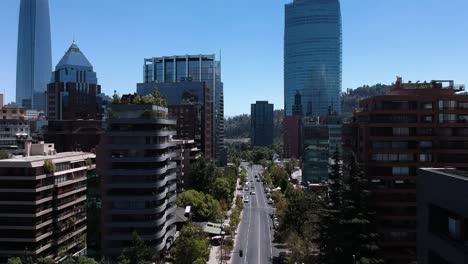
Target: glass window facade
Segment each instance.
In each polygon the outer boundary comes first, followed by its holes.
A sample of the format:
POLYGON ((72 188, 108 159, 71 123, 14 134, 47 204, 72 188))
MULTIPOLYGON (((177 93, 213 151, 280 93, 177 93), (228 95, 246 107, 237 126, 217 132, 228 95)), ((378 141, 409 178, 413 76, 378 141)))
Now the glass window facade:
POLYGON ((341 90, 342 70, 342 33, 340 5, 339 0, 294 0, 294 2, 286 5, 285 10, 284 62, 284 94, 286 115, 292 115, 295 94, 300 93, 303 107, 303 114, 310 116, 327 113, 330 105, 338 112, 342 111, 339 98, 341 90))
POLYGON ((22 0, 20 4, 17 61, 16 98, 16 103, 21 106, 31 109, 38 110, 45 110, 45 98, 44 93, 50 80, 50 74, 52 70, 51 41, 49 10, 48 0, 34 1, 28 1, 22 0))

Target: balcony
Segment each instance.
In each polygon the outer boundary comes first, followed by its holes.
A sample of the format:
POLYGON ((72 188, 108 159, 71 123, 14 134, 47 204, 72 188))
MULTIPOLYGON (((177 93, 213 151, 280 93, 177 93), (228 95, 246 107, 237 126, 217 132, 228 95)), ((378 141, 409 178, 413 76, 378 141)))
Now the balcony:
POLYGON ((177 153, 173 152, 170 152, 170 153, 162 155, 150 157, 137 156, 135 157, 111 157, 110 160, 112 162, 131 162, 140 163, 157 162, 161 162, 166 161, 177 156, 177 153))
POLYGON ((161 175, 167 172, 168 170, 177 168, 177 164, 173 163, 170 164, 165 166, 157 169, 111 169, 109 173, 110 175, 119 176, 133 175, 136 176, 144 176, 161 175))
POLYGON ((152 181, 138 181, 128 182, 114 183, 108 184, 108 187, 118 189, 118 188, 125 189, 133 188, 138 189, 149 189, 158 188, 166 186, 167 182, 172 181, 170 180, 175 180, 177 177, 176 173, 173 173, 166 176, 162 176, 160 180, 152 181))
POLYGON ((152 195, 109 195, 108 197, 110 201, 130 201, 128 200, 135 201, 158 201, 162 200, 166 198, 168 192, 168 188, 165 188, 162 192, 152 195))

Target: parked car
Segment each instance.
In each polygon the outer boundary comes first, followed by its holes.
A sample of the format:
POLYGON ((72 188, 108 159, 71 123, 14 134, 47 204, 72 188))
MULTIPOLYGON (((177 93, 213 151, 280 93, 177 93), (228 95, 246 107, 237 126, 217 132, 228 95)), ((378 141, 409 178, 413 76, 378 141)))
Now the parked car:
POLYGON ((273 204, 274 202, 270 197, 268 200, 268 204, 273 204))
POLYGON ((243 199, 244 203, 248 203, 249 202, 249 198, 247 195, 243 197, 243 199))
POLYGON ((255 191, 251 191, 250 193, 251 195, 255 195, 256 194, 255 191))

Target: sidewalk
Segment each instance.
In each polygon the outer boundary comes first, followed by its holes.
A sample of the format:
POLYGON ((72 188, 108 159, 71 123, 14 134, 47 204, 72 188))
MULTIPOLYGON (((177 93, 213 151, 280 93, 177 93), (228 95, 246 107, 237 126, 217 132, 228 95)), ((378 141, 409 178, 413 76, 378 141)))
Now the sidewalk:
MULTIPOLYGON (((227 213, 226 211, 226 217, 224 220, 223 224, 225 225, 229 225, 230 218, 232 211, 232 209, 234 209, 237 195, 241 195, 242 197, 242 191, 237 190, 242 187, 244 187, 239 185, 239 183, 240 179, 238 178, 236 183, 236 187, 235 190, 231 207, 227 213)), ((210 255, 209 259, 207 263, 210 264, 217 264, 221 263, 220 256, 221 247, 219 246, 211 246, 210 249, 210 255)), ((236 235, 233 235, 232 237, 234 241, 234 247, 232 248, 235 248, 236 235)), ((222 262, 225 263, 230 263, 230 260, 226 260, 222 262)), ((226 252, 223 252, 223 255, 227 256, 226 252)), ((241 214, 241 218, 242 218, 243 210, 242 210, 241 214)), ((233 253, 229 252, 229 255, 233 253)), ((237 234, 237 231, 238 227, 237 227, 236 232, 237 234)))

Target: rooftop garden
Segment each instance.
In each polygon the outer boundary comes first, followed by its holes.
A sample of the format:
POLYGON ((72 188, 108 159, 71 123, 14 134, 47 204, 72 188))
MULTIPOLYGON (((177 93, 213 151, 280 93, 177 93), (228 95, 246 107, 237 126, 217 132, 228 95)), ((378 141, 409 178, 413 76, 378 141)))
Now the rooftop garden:
POLYGON ((166 98, 160 95, 160 93, 156 90, 155 89, 153 93, 148 95, 142 96, 136 93, 132 94, 124 95, 121 97, 114 91, 113 99, 112 103, 115 104, 148 104, 160 106, 165 107, 167 107, 167 103, 166 98))

